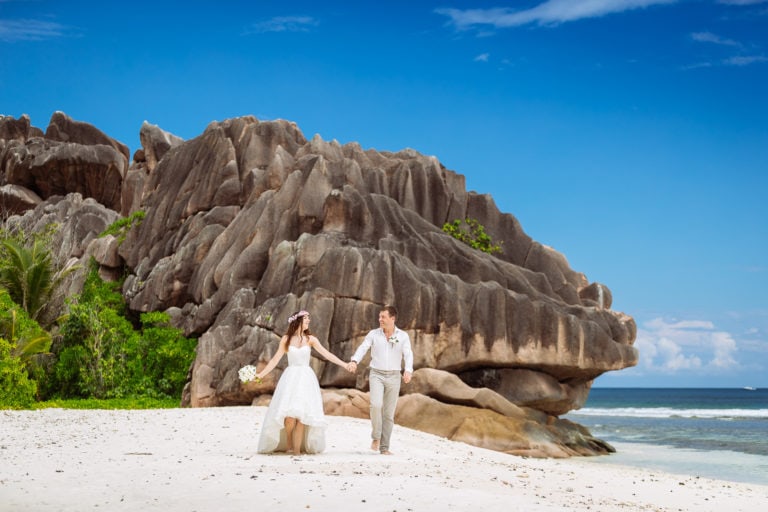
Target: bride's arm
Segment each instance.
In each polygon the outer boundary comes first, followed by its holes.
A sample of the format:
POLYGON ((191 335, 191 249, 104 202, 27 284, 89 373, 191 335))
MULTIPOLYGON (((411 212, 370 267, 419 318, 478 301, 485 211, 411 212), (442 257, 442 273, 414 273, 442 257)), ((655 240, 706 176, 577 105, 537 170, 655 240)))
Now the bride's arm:
POLYGON ((322 345, 316 337, 312 336, 309 341, 310 345, 328 360, 337 365, 347 370, 347 363, 343 361, 328 350, 322 345))
POLYGON ((256 377, 259 379, 262 379, 273 370, 280 360, 285 353, 286 337, 287 336, 283 336, 279 343, 278 350, 266 366, 261 372, 257 373, 256 377))

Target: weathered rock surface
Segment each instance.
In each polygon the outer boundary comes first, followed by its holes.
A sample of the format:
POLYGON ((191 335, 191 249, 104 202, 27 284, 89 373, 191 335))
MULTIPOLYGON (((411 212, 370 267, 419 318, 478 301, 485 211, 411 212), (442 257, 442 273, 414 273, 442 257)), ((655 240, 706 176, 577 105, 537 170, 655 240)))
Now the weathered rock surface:
POLYGON ((144 121, 140 130, 140 140, 143 148, 144 158, 147 164, 148 171, 151 172, 156 168, 158 163, 170 149, 179 145, 185 141, 183 139, 168 132, 163 130, 157 126, 144 121))
POLYGON ((17 185, 4 185, 0 187, 0 218, 5 218, 11 215, 22 213, 33 208, 42 202, 42 199, 34 192, 24 187, 17 185))
POLYGON ((31 137, 42 137, 43 133, 40 129, 32 126, 29 116, 23 114, 18 120, 10 116, 0 115, 0 141, 9 141, 14 140, 22 143, 31 137))
MULTIPOLYGON (((322 390, 324 410, 327 415, 343 416, 347 416, 359 418, 370 418, 370 398, 368 393, 355 389, 348 388, 344 389, 338 389, 330 388, 322 390)), ((254 405, 259 405, 255 402, 254 405)))
POLYGON ((552 415, 562 415, 571 410, 579 408, 586 402, 591 385, 591 381, 576 383, 562 383, 549 373, 531 369, 484 369, 461 373, 461 378, 472 386, 483 388, 491 388, 507 399, 519 405, 534 408, 552 415))
MULTIPOLYGON (((58 208, 54 194, 76 191, 107 206, 97 217, 102 230, 118 215, 144 210, 144 221, 129 231, 124 242, 95 238, 96 227, 83 233, 79 244, 62 244, 61 253, 76 258, 95 256, 105 274, 128 273, 122 291, 134 311, 166 310, 185 333, 199 336, 196 358, 181 403, 193 406, 249 404, 272 392, 286 360, 260 385, 241 385, 236 371, 245 364, 264 365, 272 357, 291 313, 302 308, 312 311, 312 332, 336 355, 347 360, 375 322, 383 304, 395 304, 399 310, 398 325, 410 333, 414 348, 416 376, 402 398, 397 422, 503 451, 556 456, 607 449, 579 429, 555 417, 583 405, 595 376, 637 364, 633 318, 612 310, 610 289, 571 269, 564 255, 529 238, 513 216, 499 212, 490 196, 466 191, 463 177, 415 151, 383 152, 305 137, 294 123, 244 117, 211 123, 201 135, 186 142, 146 123, 141 127, 142 148, 128 171, 126 152, 78 125, 57 118, 50 136, 77 142, 61 142, 29 135, 28 120, 0 121, 0 131, 13 138, 0 140, 0 169, 8 182, 28 189, 48 200, 23 218, 58 208), (441 231, 445 222, 470 217, 479 221, 494 240, 503 242, 503 253, 493 256, 470 248, 441 231)), ((312 364, 324 388, 335 388, 325 407, 353 415, 365 413, 367 359, 356 376, 315 357, 312 364)), ((87 214, 93 204, 77 195, 62 201, 72 220, 87 214)))
POLYGON ((76 192, 86 197, 91 197, 113 210, 120 211, 122 181, 127 171, 128 151, 126 146, 110 138, 91 125, 73 120, 58 111, 53 117, 44 137, 39 136, 37 131, 29 126, 29 118, 24 116, 17 121, 4 116, 0 122, 0 133, 6 133, 12 138, 0 139, 0 184, 9 184, 24 187, 44 199, 54 196, 76 192))
POLYGON ((183 139, 161 129, 155 125, 152 125, 145 121, 140 129, 140 139, 144 149, 137 150, 134 156, 134 161, 129 168, 123 182, 122 193, 122 215, 127 216, 142 208, 145 196, 150 192, 147 188, 149 181, 149 176, 155 169, 161 158, 171 149, 181 144, 183 139))
POLYGON ((478 388, 471 387, 465 383, 457 376, 451 373, 431 368, 421 368, 414 371, 411 383, 402 386, 402 391, 406 394, 416 393, 428 396, 444 403, 451 404, 464 405, 477 408, 488 409, 509 417, 523 417, 526 413, 519 407, 500 394, 486 387, 478 388))
POLYGON ((445 404, 420 394, 411 394, 399 398, 395 420, 397 424, 438 435, 452 440, 521 456, 564 458, 579 455, 607 454, 616 451, 610 445, 594 437, 584 428, 570 421, 552 417, 552 422, 541 423, 533 419, 511 418, 486 409, 478 409, 466 406, 445 404))
POLYGON ((87 123, 73 120, 61 111, 53 113, 45 133, 45 138, 53 141, 57 141, 75 143, 88 146, 99 145, 106 145, 112 147, 125 158, 126 164, 130 157, 129 149, 126 145, 108 136, 93 126, 87 123))

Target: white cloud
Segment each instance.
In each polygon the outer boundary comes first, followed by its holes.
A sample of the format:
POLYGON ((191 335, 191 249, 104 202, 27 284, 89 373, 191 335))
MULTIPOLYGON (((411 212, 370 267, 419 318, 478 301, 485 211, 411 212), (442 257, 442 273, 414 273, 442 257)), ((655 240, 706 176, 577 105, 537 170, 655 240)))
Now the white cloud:
POLYGON ((714 324, 709 321, 690 320, 684 321, 678 321, 673 323, 669 323, 662 318, 656 318, 645 323, 644 325, 654 330, 660 334, 664 335, 677 333, 681 330, 692 329, 710 330, 714 328, 714 324))
POLYGON ((741 43, 734 40, 723 38, 715 34, 708 32, 698 32, 690 34, 692 39, 697 42, 712 43, 720 45, 730 46, 741 47, 741 43))
POLYGON ((738 350, 736 341, 730 333, 717 329, 712 322, 699 320, 671 321, 661 318, 657 318, 647 322, 639 329, 635 345, 640 355, 638 370, 647 373, 656 373, 673 374, 685 372, 699 375, 714 374, 739 368, 739 364, 735 357, 738 350))
POLYGON ((658 5, 675 3, 679 0, 594 0, 577 2, 572 0, 548 0, 530 9, 516 10, 507 7, 484 9, 471 9, 439 8, 434 11, 450 18, 449 23, 455 26, 457 30, 466 30, 483 26, 491 26, 495 28, 504 28, 515 27, 529 24, 552 25, 589 18, 600 17, 611 14, 658 5))
POLYGON ((66 30, 65 26, 54 22, 28 19, 22 19, 20 20, 0 20, 0 41, 12 42, 21 41, 38 41, 63 36, 66 30))
MULTIPOLYGON (((682 68, 687 70, 713 67, 716 66, 728 66, 741 67, 768 62, 768 57, 760 55, 754 56, 743 56, 733 56, 719 61, 715 63, 709 62, 704 62, 686 66, 682 68)), ((765 271, 765 267, 760 267, 756 266, 747 268, 744 270, 751 273, 761 273, 765 271)))
POLYGON ((638 337, 635 346, 638 350, 640 354, 640 363, 638 366, 640 370, 653 371, 659 371, 663 373, 674 373, 680 370, 685 369, 700 368, 702 365, 701 360, 698 356, 692 355, 685 355, 681 346, 672 340, 664 337, 655 339, 645 338, 638 337))
POLYGON ((768 57, 762 56, 735 56, 724 60, 723 63, 724 65, 733 66, 745 66, 753 64, 758 63, 768 62, 768 57))
POLYGON ((729 369, 738 366, 738 364, 732 354, 737 351, 736 343, 729 333, 721 332, 715 332, 712 336, 711 341, 712 341, 714 357, 710 362, 710 365, 716 368, 729 369))
POLYGON ((479 62, 488 62, 489 58, 489 53, 484 53, 479 55, 474 58, 474 61, 479 62))
POLYGON ((317 26, 320 22, 309 16, 278 16, 271 19, 253 24, 251 32, 259 33, 272 32, 306 32, 312 27, 317 26))

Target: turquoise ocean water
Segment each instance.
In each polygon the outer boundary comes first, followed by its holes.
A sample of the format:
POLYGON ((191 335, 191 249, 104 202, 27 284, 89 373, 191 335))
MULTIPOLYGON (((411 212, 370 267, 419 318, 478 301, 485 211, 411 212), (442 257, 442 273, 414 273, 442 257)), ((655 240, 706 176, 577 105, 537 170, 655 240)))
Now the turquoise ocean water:
POLYGON ((603 457, 589 458, 596 463, 614 463, 635 466, 681 474, 768 485, 768 389, 735 388, 731 389, 629 388, 593 388, 584 407, 564 417, 589 428, 593 435, 614 445, 618 453, 603 457))

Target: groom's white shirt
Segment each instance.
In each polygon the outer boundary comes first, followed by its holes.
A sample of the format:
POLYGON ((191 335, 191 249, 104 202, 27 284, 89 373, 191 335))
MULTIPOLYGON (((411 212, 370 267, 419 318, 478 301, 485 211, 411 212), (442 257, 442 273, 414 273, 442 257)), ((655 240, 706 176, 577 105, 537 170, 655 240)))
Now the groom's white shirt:
POLYGON ((413 356, 410 339, 409 335, 404 331, 396 327, 393 336, 397 337, 397 343, 388 341, 382 328, 378 328, 370 331, 366 336, 363 342, 353 355, 351 360, 359 363, 365 355, 369 348, 371 349, 371 361, 370 368, 383 371, 400 371, 402 366, 401 361, 405 360, 405 371, 413 374, 413 356))

